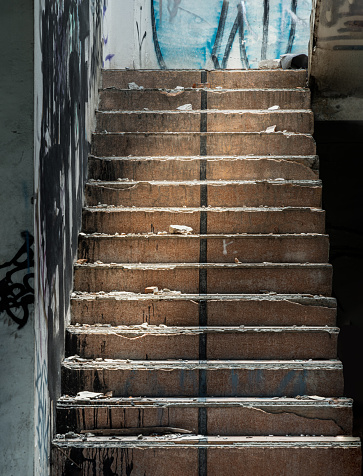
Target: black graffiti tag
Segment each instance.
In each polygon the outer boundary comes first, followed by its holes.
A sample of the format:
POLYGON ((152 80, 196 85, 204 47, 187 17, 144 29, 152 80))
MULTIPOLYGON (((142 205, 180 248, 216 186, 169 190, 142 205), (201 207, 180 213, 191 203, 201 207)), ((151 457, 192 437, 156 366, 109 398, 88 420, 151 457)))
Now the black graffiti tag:
POLYGON ((6 312, 17 325, 19 330, 27 323, 29 316, 29 306, 34 303, 34 292, 33 283, 34 273, 30 272, 34 266, 34 253, 32 249, 34 238, 29 232, 26 231, 21 233, 24 243, 16 254, 11 260, 0 265, 0 269, 5 269, 9 268, 4 278, 0 280, 0 313, 6 312), (14 275, 19 272, 27 269, 27 273, 22 277, 22 282, 15 282, 21 279, 14 275))

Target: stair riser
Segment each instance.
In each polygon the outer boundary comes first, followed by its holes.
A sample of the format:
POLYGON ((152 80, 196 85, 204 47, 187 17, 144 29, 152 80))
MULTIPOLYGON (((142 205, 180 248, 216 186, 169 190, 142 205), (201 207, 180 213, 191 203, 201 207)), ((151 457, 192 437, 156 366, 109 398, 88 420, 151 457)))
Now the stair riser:
POLYGON ((300 155, 315 155, 316 151, 315 143, 310 135, 298 134, 291 135, 279 133, 254 133, 186 133, 182 134, 174 133, 106 133, 98 133, 93 135, 92 146, 92 154, 102 157, 121 156, 175 156, 179 155, 190 156, 200 155, 203 146, 203 155, 282 155, 288 155, 297 150, 300 155), (205 144, 201 145, 204 136, 205 144))
MULTIPOLYGON (((73 299, 71 303, 72 314, 72 323, 89 324, 101 323, 115 325, 139 325, 146 322, 150 325, 187 326, 199 326, 199 302, 192 299, 178 301, 149 299, 145 300, 73 299)), ((232 326, 247 325, 251 326, 266 325, 286 325, 335 326, 336 318, 336 308, 332 308, 315 305, 305 305, 281 299, 274 301, 266 300, 262 301, 239 299, 235 301, 219 300, 206 300, 206 325, 217 326, 232 326)))
POLYGON ((62 378, 63 394, 74 395, 81 391, 92 391, 105 393, 113 390, 114 397, 128 397, 132 395, 139 395, 153 397, 162 397, 166 395, 173 397, 187 396, 196 397, 200 394, 200 386, 205 374, 206 389, 205 396, 224 397, 272 397, 281 396, 294 397, 298 395, 317 395, 329 397, 343 394, 343 377, 342 370, 334 369, 304 369, 298 370, 277 368, 273 369, 230 369, 216 368, 200 371, 191 362, 189 368, 178 368, 137 370, 124 368, 116 369, 96 369, 80 368, 76 370, 63 364, 62 371, 62 378))
POLYGON ((276 71, 214 71, 202 72, 207 76, 203 80, 201 71, 185 71, 159 70, 156 75, 154 71, 150 71, 132 70, 128 71, 112 70, 104 70, 102 76, 102 88, 112 88, 127 89, 129 83, 133 82, 145 88, 165 88, 172 89, 178 86, 189 88, 195 84, 199 84, 205 81, 210 83, 212 88, 219 86, 230 89, 247 88, 285 88, 306 87, 306 70, 276 71))
POLYGON ((111 471, 119 476, 139 475, 156 476, 199 476, 205 474, 204 469, 200 473, 199 466, 201 454, 205 455, 208 469, 208 476, 241 476, 241 467, 244 475, 265 476, 267 466, 270 475, 287 476, 321 476, 325 474, 332 476, 356 476, 360 474, 361 462, 361 454, 359 446, 351 449, 335 447, 316 448, 312 447, 301 447, 281 448, 267 445, 260 447, 232 447, 224 448, 220 446, 199 451, 197 447, 136 448, 132 446, 127 448, 122 447, 122 442, 118 448, 108 448, 106 443, 100 447, 84 449, 79 445, 71 450, 62 447, 62 452, 53 446, 52 452, 53 476, 60 476, 75 474, 68 471, 74 471, 71 460, 76 461, 81 468, 77 474, 87 476, 112 474, 111 471))
MULTIPOLYGON (((149 235, 145 237, 127 237, 123 238, 97 237, 80 238, 78 250, 78 257, 93 262, 99 260, 106 263, 156 263, 188 263, 199 262, 201 241, 200 237, 163 237, 149 235)), ((329 254, 329 244, 327 236, 311 237, 305 238, 297 236, 293 238, 261 237, 256 238, 233 236, 222 238, 207 238, 207 262, 223 263, 234 262, 235 257, 242 262, 270 262, 321 263, 328 262, 329 254)))
MULTIPOLYGON (((348 435, 352 428, 352 412, 350 408, 336 408, 332 407, 304 408, 290 405, 285 407, 282 403, 282 406, 226 407, 201 407, 206 414, 207 428, 206 435, 215 436, 267 436, 272 434, 276 436, 297 435, 319 435, 323 434, 327 436, 348 435)), ((57 431, 63 433, 70 431, 78 433, 85 430, 121 428, 170 427, 186 429, 198 435, 198 420, 200 409, 196 407, 170 407, 147 408, 138 406, 132 408, 121 406, 96 406, 86 405, 81 407, 61 408, 57 410, 57 431)))
MULTIPOLYGON (((258 359, 277 360, 310 359, 336 359, 337 334, 325 332, 286 332, 282 331, 264 332, 209 333, 205 335, 206 341, 206 358, 214 360, 221 359, 237 360, 258 359)), ((102 358, 148 360, 187 359, 197 360, 200 356, 199 347, 202 335, 152 335, 140 334, 133 337, 129 334, 104 333, 95 334, 85 332, 81 333, 67 331, 66 350, 67 355, 77 355, 89 359, 102 358)))
MULTIPOLYGON (((206 270, 207 288, 206 293, 238 294, 243 293, 258 293, 262 290, 266 290, 281 293, 297 293, 324 295, 328 297, 331 293, 331 286, 332 272, 330 267, 314 269, 309 267, 291 268, 281 268, 275 269, 266 267, 246 268, 237 266, 229 269, 213 268, 206 270)), ((142 269, 138 268, 134 269, 107 267, 94 267, 82 266, 75 268, 74 289, 78 291, 91 292, 103 291, 108 292, 115 290, 143 293, 146 287, 157 286, 161 289, 166 288, 183 292, 184 293, 199 294, 199 269, 142 269)))
POLYGON ((152 206, 165 207, 201 207, 201 193, 206 187, 207 205, 214 207, 258 207, 262 205, 272 207, 281 207, 288 206, 297 207, 301 206, 317 208, 321 206, 321 187, 317 185, 279 184, 270 183, 218 184, 201 185, 197 184, 179 184, 175 183, 163 185, 146 183, 128 184, 110 184, 104 183, 100 186, 96 183, 90 183, 86 185, 85 194, 88 206, 94 206, 98 203, 119 206, 125 206, 148 207, 152 206))
MULTIPOLYGON (((249 112, 237 113, 228 113, 224 112, 218 113, 208 111, 206 120, 208 132, 221 132, 225 131, 232 132, 255 132, 264 131, 268 126, 276 125, 276 131, 282 131, 286 130, 292 132, 309 133, 313 133, 313 116, 312 112, 289 112, 253 113, 249 112)), ((148 113, 139 111, 141 113, 97 113, 97 131, 122 132, 201 132, 201 113, 197 112, 163 113, 148 113)))
MULTIPOLYGON (((230 211, 223 210, 219 211, 206 210, 203 214, 207 217, 207 233, 324 233, 325 227, 325 212, 320 210, 291 210, 271 211, 267 210, 255 211, 246 211, 242 210, 230 211)), ((200 224, 201 212, 197 211, 174 212, 169 210, 141 211, 136 210, 115 212, 111 210, 83 210, 83 231, 87 233, 100 232, 109 234, 122 233, 146 233, 151 232, 155 233, 168 231, 170 225, 184 225, 192 227, 195 233, 200 233, 200 224)))
POLYGON ((195 158, 160 159, 158 158, 142 160, 132 159, 102 159, 91 157, 88 163, 88 174, 89 178, 104 180, 115 181, 119 178, 126 178, 138 181, 154 180, 156 176, 160 180, 170 180, 170 176, 175 180, 199 180, 202 162, 206 164, 206 179, 213 180, 242 180, 257 180, 283 178, 287 180, 314 180, 318 178, 318 172, 315 168, 317 162, 313 159, 295 157, 291 160, 280 157, 273 159, 230 159, 226 158, 210 160, 195 158))
POLYGON ((251 89, 243 90, 229 90, 225 91, 209 90, 204 92, 192 89, 179 92, 169 92, 157 90, 146 90, 142 91, 128 90, 104 90, 100 91, 100 97, 99 110, 129 111, 149 109, 153 111, 168 110, 177 110, 177 108, 186 104, 191 104, 194 110, 206 109, 202 104, 202 95, 204 100, 206 99, 207 109, 228 110, 245 109, 267 109, 277 104, 282 109, 310 109, 310 91, 306 90, 255 90, 251 89))

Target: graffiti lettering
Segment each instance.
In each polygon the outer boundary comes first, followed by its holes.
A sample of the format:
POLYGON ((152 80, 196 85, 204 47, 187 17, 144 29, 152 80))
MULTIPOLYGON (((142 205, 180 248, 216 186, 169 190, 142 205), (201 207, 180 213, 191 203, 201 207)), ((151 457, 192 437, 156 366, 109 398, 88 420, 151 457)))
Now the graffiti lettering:
POLYGON ((196 2, 189 0, 168 0, 166 5, 169 21, 163 21, 163 0, 151 0, 151 19, 154 47, 159 67, 163 69, 176 69, 185 67, 198 69, 223 68, 257 68, 260 59, 277 58, 286 53, 306 53, 310 34, 309 25, 309 18, 311 11, 311 0, 207 0, 196 2))
POLYGON ((18 325, 18 329, 24 327, 28 320, 29 316, 29 306, 34 303, 34 292, 33 283, 34 273, 30 271, 34 268, 34 254, 32 248, 34 241, 33 236, 27 231, 21 233, 24 243, 16 254, 11 260, 0 265, 0 269, 7 270, 4 278, 0 280, 0 313, 5 312, 18 325), (25 275, 18 276, 17 273, 24 271, 27 270, 25 275))

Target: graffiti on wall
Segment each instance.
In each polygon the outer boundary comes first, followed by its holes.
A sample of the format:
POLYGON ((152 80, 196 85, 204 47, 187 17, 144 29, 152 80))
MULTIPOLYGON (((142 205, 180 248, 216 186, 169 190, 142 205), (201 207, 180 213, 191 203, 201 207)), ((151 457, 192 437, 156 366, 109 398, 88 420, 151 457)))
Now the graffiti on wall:
POLYGON ((0 272, 6 274, 0 281, 0 313, 4 312, 18 325, 18 329, 22 329, 28 321, 30 309, 34 302, 34 289, 33 285, 34 275, 33 269, 34 265, 34 253, 32 248, 34 241, 34 237, 27 231, 23 231, 21 235, 24 242, 22 246, 11 260, 0 265, 0 272))
POLYGON ((240 67, 244 69, 257 68, 259 60, 277 58, 286 53, 307 53, 310 32, 309 21, 312 5, 311 0, 211 0, 195 2, 194 0, 151 0, 151 17, 154 46, 159 66, 161 69, 183 67, 201 69, 240 67), (235 64, 237 57, 239 65, 235 64))

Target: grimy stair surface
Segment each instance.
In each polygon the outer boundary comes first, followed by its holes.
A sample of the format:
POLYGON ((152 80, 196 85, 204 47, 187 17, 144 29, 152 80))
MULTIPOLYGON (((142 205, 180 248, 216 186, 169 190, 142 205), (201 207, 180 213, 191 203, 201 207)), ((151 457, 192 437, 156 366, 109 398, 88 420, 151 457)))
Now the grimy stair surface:
POLYGON ((71 302, 71 324, 67 327, 65 357, 62 367, 62 395, 57 404, 57 434, 52 447, 52 475, 187 476, 343 476, 360 475, 361 452, 359 439, 352 437, 352 400, 343 397, 343 367, 337 357, 336 303, 331 294, 332 267, 328 264, 329 244, 325 229, 315 144, 312 137, 313 121, 305 71, 108 71, 103 72, 96 131, 93 136, 77 262, 74 268, 74 291, 71 302), (193 228, 188 234, 174 234, 171 224, 193 228), (132 81, 144 89, 128 89, 132 81), (176 109, 190 103, 190 110, 176 109))

